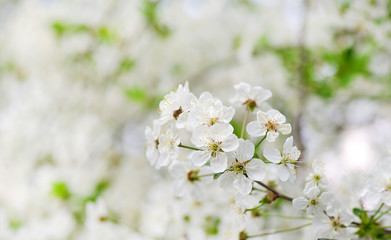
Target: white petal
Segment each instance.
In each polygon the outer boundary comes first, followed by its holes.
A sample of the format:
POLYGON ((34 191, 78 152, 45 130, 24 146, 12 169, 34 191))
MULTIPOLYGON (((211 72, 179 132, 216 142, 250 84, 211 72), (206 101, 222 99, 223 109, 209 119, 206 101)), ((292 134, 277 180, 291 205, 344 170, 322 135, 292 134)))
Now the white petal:
POLYGON ((155 164, 157 159, 159 158, 159 154, 158 150, 154 147, 148 147, 146 151, 146 154, 147 158, 151 165, 154 165, 155 164))
POLYGON ((272 96, 272 92, 270 90, 264 89, 260 87, 254 87, 252 90, 252 95, 254 96, 258 106, 259 106, 260 103, 268 99, 272 96))
POLYGON ((220 144, 221 149, 225 152, 230 152, 236 150, 239 146, 239 142, 237 136, 233 134, 231 134, 231 135, 224 139, 221 145, 220 144))
POLYGON ((213 99, 213 95, 209 92, 205 91, 203 92, 202 92, 199 98, 199 104, 203 105, 204 104, 207 102, 208 102, 213 99))
POLYGON ((233 183, 233 186, 242 194, 248 194, 251 192, 252 186, 252 181, 244 176, 245 175, 237 175, 233 183))
POLYGON ((279 133, 275 131, 268 131, 267 134, 266 140, 269 142, 274 142, 277 138, 279 135, 279 133))
POLYGON ((262 181, 264 178, 266 174, 266 165, 262 160, 253 158, 246 166, 246 170, 247 174, 250 179, 258 181, 262 181))
POLYGON ((240 104, 248 100, 249 92, 250 94, 251 86, 249 84, 242 82, 235 85, 234 84, 234 88, 236 91, 236 98, 233 100, 238 101, 240 101, 240 104))
POLYGON ((187 125, 188 121, 188 112, 184 112, 178 116, 176 123, 176 127, 180 129, 185 127, 187 125))
POLYGON ((266 113, 262 111, 258 111, 257 114, 257 120, 260 121, 261 124, 265 124, 268 123, 268 117, 267 113, 266 113))
POLYGON ((182 179, 183 180, 179 180, 174 183, 174 191, 175 195, 179 197, 183 197, 185 195, 189 192, 189 189, 187 185, 186 187, 187 183, 186 180, 182 179))
POLYGON ((222 139, 232 134, 233 132, 233 126, 227 123, 216 123, 208 129, 208 134, 211 138, 216 140, 218 139, 222 139))
POLYGON ((157 167, 169 166, 168 165, 169 163, 171 159, 170 160, 170 156, 169 153, 161 153, 157 162, 157 167))
POLYGON ((272 109, 267 112, 268 118, 272 123, 282 124, 286 122, 286 119, 284 115, 283 115, 278 111, 274 109, 272 109))
POLYGON ((175 178, 181 178, 186 177, 187 173, 187 169, 188 170, 185 166, 184 162, 174 162, 174 163, 170 165, 169 170, 170 175, 175 178))
POLYGON ((232 188, 234 179, 233 173, 228 171, 228 172, 223 173, 218 179, 219 185, 221 188, 228 189, 232 188))
POLYGON ((313 187, 311 188, 306 192, 303 193, 310 199, 318 198, 316 197, 319 195, 320 191, 317 187, 313 187))
POLYGON ((287 138, 285 142, 283 147, 284 151, 290 151, 292 149, 293 145, 293 138, 292 136, 288 138, 287 138))
POLYGON ((227 108, 225 107, 223 107, 223 115, 221 121, 225 123, 229 123, 232 119, 235 113, 235 109, 231 106, 227 108))
POLYGON ((279 124, 278 127, 278 131, 282 133, 283 135, 287 135, 291 133, 292 129, 291 125, 289 124, 279 124))
POLYGON ((235 158, 241 162, 244 162, 251 159, 253 157, 255 148, 253 143, 249 140, 247 140, 239 139, 239 146, 237 150, 235 152, 235 158))
POLYGON ((275 148, 268 147, 264 149, 263 154, 266 159, 271 162, 275 163, 279 163, 282 159, 281 153, 275 148))
POLYGON ((308 205, 308 201, 307 199, 303 197, 301 197, 293 199, 292 203, 293 207, 295 207, 297 209, 301 210, 305 209, 308 205))
POLYGON ((280 180, 285 182, 286 181, 289 179, 290 173, 288 167, 284 165, 280 165, 278 168, 278 173, 280 180))
POLYGON ((213 172, 217 173, 225 171, 227 167, 227 157, 225 153, 218 153, 216 157, 211 159, 210 163, 211 169, 212 167, 213 172))
POLYGON ((191 192, 192 197, 195 201, 199 201, 199 202, 203 200, 204 196, 203 185, 201 185, 196 183, 192 186, 194 186, 193 189, 192 194, 191 192))
POLYGON ((210 156, 207 152, 201 151, 194 151, 189 154, 189 158, 193 163, 196 166, 201 166, 208 162, 209 158, 210 160, 210 156))
POLYGON ((328 192, 324 192, 320 195, 319 200, 320 198, 321 202, 328 204, 326 203, 332 202, 333 198, 333 197, 332 193, 328 192))
POLYGON ((208 144, 207 134, 208 128, 207 128, 203 126, 198 126, 200 127, 195 128, 192 134, 191 141, 196 147, 200 147, 204 146, 208 144))
POLYGON ((259 121, 252 121, 246 126, 246 130, 249 135, 253 137, 257 137, 265 135, 265 134, 267 130, 265 126, 259 121))

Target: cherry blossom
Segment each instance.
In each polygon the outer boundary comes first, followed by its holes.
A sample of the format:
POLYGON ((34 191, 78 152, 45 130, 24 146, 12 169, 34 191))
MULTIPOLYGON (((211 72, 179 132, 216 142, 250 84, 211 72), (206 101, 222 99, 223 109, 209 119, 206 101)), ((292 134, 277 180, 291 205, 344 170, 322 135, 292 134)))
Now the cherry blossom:
POLYGON ((270 142, 274 142, 276 140, 280 133, 287 135, 291 133, 291 125, 285 123, 287 118, 278 111, 273 109, 266 112, 258 111, 257 114, 257 121, 253 121, 248 124, 246 128, 249 135, 253 137, 258 137, 266 135, 266 140, 270 142))
POLYGON ((325 190, 325 188, 328 182, 326 177, 324 173, 325 169, 324 170, 325 165, 324 163, 318 160, 314 160, 312 164, 312 166, 313 172, 308 175, 305 179, 306 180, 305 189, 304 191, 313 187, 317 187, 321 190, 325 190))
POLYGON ((219 177, 219 182, 220 186, 225 187, 229 187, 233 185, 241 194, 249 194, 252 189, 252 180, 262 181, 266 174, 266 165, 263 161, 259 159, 253 158, 255 148, 253 143, 248 140, 239 139, 239 146, 237 150, 235 150, 233 154, 234 156, 230 161, 228 169, 219 177))
POLYGON ((234 115, 235 111, 233 107, 229 107, 223 106, 222 102, 218 99, 213 97, 209 92, 203 92, 200 97, 196 106, 190 111, 188 125, 191 130, 201 125, 207 127, 209 127, 217 123, 229 123, 232 119, 234 115))
POLYGON ((263 88, 259 86, 252 87, 247 83, 243 82, 237 83, 239 84, 234 85, 234 87, 236 94, 231 100, 231 103, 235 105, 242 105, 246 106, 249 110, 253 111, 255 108, 259 108, 263 102, 270 98, 272 95, 271 91, 263 88))
POLYGON ((145 131, 146 145, 146 155, 151 165, 155 165, 155 164, 159 157, 159 149, 158 151, 159 143, 160 126, 159 123, 158 125, 156 119, 153 124, 153 128, 147 126, 145 131))
POLYGON ((167 166, 174 160, 176 160, 179 154, 179 149, 180 139, 173 125, 174 124, 167 124, 163 126, 162 126, 158 141, 156 142, 160 155, 156 163, 156 167, 158 168, 163 166, 167 166))
POLYGON ((169 121, 175 121, 176 127, 180 128, 184 128, 187 122, 189 112, 194 105, 195 105, 197 100, 193 93, 189 92, 188 82, 186 82, 184 86, 180 84, 175 92, 173 91, 166 95, 160 103, 159 108, 161 115, 160 119, 158 120, 159 124, 163 125, 169 121))
POLYGON ((278 164, 278 175, 281 181, 286 181, 289 179, 292 183, 296 178, 296 174, 295 165, 300 156, 301 152, 297 148, 296 146, 293 146, 293 137, 289 137, 286 141, 283 147, 283 152, 281 153, 277 148, 268 147, 264 149, 263 153, 266 159, 273 163, 278 164))
POLYGON ((205 166, 200 168, 197 168, 188 162, 183 162, 177 161, 170 166, 169 171, 170 173, 176 180, 174 184, 174 191, 177 196, 182 197, 186 195, 191 194, 196 201, 202 200, 204 196, 204 188, 206 184, 211 182, 213 179, 211 168, 209 166, 205 166))
POLYGON ((220 172, 224 171, 227 167, 227 163, 228 159, 226 153, 233 151, 237 149, 239 145, 238 139, 233 133, 233 127, 229 124, 217 123, 209 128, 200 127, 193 131, 193 135, 191 139, 192 143, 197 147, 201 149, 200 151, 195 151, 190 154, 189 157, 196 166, 201 166, 205 164, 210 160, 210 164, 214 172, 220 172))
POLYGON ((327 207, 327 203, 331 200, 331 194, 327 192, 322 192, 316 187, 314 187, 305 192, 305 197, 302 196, 298 198, 293 199, 292 204, 296 209, 302 210, 306 210, 307 214, 311 214, 315 215, 318 214, 323 214, 323 212, 326 208, 327 207))

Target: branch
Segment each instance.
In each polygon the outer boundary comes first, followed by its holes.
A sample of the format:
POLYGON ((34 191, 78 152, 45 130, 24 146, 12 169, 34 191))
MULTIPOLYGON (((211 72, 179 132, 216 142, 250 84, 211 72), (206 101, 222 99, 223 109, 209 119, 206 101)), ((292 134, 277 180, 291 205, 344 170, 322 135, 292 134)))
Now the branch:
POLYGON ((279 198, 284 199, 288 201, 292 201, 294 199, 281 193, 269 186, 260 181, 253 181, 255 182, 268 190, 273 193, 279 198))
POLYGON ((259 237, 275 234, 280 233, 292 231, 298 230, 305 227, 309 226, 313 223, 310 223, 296 227, 293 228, 280 230, 272 232, 260 234, 254 235, 246 236, 246 239, 250 238, 259 237))

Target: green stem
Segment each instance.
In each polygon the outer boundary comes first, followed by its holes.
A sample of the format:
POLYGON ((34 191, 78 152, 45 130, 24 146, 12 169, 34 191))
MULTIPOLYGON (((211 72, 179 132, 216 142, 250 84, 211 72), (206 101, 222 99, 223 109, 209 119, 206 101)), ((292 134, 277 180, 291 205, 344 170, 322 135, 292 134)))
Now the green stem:
POLYGON ((254 190, 262 192, 267 193, 267 191, 253 187, 252 190, 254 190))
POLYGON ((263 206, 265 204, 262 204, 253 208, 247 209, 243 212, 245 213, 249 211, 252 211, 257 209, 263 206))
POLYGON ((298 230, 305 227, 309 226, 313 223, 307 223, 307 224, 292 228, 280 230, 272 232, 259 234, 255 235, 246 236, 248 237, 246 238, 251 238, 265 236, 275 234, 286 232, 298 230))
POLYGON ((263 216, 277 217, 281 218, 290 219, 297 219, 312 220, 312 218, 306 217, 292 216, 288 216, 276 214, 271 214, 267 212, 261 212, 260 214, 263 216))
POLYGON ((382 203, 377 210, 371 217, 371 219, 375 219, 374 218, 379 212, 384 205, 384 203, 382 203))
POLYGON ((206 177, 215 175, 215 173, 211 173, 211 174, 197 175, 197 177, 206 177))
POLYGON ((388 209, 384 212, 380 214, 377 218, 374 219, 374 221, 376 221, 382 217, 384 215, 390 211, 391 211, 391 208, 388 209))
POLYGON ((267 136, 267 132, 266 132, 264 137, 257 143, 255 144, 255 148, 256 150, 258 146, 265 140, 267 136))
POLYGON ((241 138, 243 138, 244 134, 244 132, 246 125, 249 113, 249 109, 247 106, 246 111, 245 117, 242 124, 241 132, 240 137, 241 138))
POLYGON ((180 147, 192 150, 199 151, 202 149, 197 148, 184 145, 180 144, 177 146, 180 147))

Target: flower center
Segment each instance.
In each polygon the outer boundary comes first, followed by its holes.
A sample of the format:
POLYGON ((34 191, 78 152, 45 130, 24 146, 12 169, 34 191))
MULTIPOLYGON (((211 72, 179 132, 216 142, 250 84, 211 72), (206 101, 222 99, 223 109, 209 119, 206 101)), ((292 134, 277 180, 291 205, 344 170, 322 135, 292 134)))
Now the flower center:
POLYGON ((200 179, 199 175, 198 177, 199 170, 191 170, 189 173, 188 171, 187 178, 191 183, 194 183, 195 181, 199 181, 200 179))
POLYGON ((254 111, 254 110, 257 106, 256 101, 252 99, 249 99, 241 104, 246 105, 247 105, 247 108, 252 111, 254 111))
POLYGON ((177 120, 180 114, 183 112, 181 106, 179 109, 174 111, 173 114, 174 119, 177 120))
POLYGON ((277 131, 277 127, 276 124, 269 121, 265 124, 265 128, 266 127, 268 131, 277 131))
POLYGON ((314 206, 318 205, 318 203, 317 199, 312 199, 310 202, 311 205, 314 206))
POLYGON ((218 152, 222 149, 220 147, 221 143, 222 142, 217 142, 219 143, 210 143, 210 147, 211 155, 212 157, 216 157, 217 153, 218 152))
POLYGON ((317 174, 313 176, 314 181, 316 182, 320 182, 321 181, 321 177, 317 174))
POLYGON ((211 118, 210 120, 210 124, 211 126, 215 124, 218 120, 218 118, 211 118))
POLYGON ((232 165, 230 169, 232 172, 233 170, 235 174, 244 174, 246 173, 245 164, 241 162, 239 162, 236 160, 232 165))

